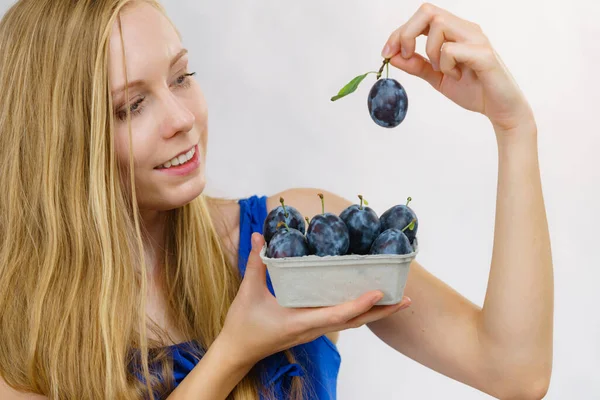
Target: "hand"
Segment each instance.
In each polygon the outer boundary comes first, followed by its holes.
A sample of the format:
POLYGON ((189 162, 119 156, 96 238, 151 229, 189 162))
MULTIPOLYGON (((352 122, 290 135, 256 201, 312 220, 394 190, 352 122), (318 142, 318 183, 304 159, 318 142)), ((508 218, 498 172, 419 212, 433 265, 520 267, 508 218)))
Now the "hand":
POLYGON ((266 268, 259 255, 265 241, 261 234, 255 232, 252 237, 252 250, 249 257, 245 274, 237 294, 228 312, 219 340, 227 342, 231 357, 238 360, 242 364, 253 364, 270 355, 313 340, 329 332, 338 331, 361 326, 367 323, 381 319, 409 306, 411 300, 406 297, 398 304, 385 306, 373 306, 381 297, 382 293, 378 291, 369 292, 354 300, 336 306, 312 308, 288 308, 280 306, 266 285, 266 268))
POLYGON ((391 34, 382 52, 382 57, 391 59, 390 64, 410 74, 420 77, 431 84, 434 88, 463 108, 480 113, 488 117, 496 131, 509 131, 524 124, 533 124, 533 113, 524 95, 479 26, 471 22, 461 19, 447 11, 425 2, 407 22, 391 34), (426 52, 429 60, 415 52, 416 38, 422 34, 427 36, 426 52))

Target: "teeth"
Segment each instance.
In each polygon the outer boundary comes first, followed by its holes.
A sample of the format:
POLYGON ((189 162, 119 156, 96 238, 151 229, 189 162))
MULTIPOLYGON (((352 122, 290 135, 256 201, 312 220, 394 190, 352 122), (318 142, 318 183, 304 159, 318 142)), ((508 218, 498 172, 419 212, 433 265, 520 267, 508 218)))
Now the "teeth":
POLYGON ((164 168, 168 168, 172 166, 177 166, 183 164, 188 161, 192 159, 195 153, 195 145, 191 150, 186 153, 174 158, 168 162, 167 162, 160 167, 164 168))

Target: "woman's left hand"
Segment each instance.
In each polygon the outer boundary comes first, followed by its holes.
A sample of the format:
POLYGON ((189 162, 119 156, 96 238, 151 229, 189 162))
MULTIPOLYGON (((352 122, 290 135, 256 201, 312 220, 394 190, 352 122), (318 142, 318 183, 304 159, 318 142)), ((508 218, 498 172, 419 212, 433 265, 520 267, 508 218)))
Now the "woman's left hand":
POLYGON ((471 22, 461 19, 445 10, 425 2, 407 22, 391 34, 382 52, 383 58, 390 58, 390 64, 410 74, 420 77, 428 82, 437 90, 463 108, 480 113, 488 117, 497 132, 505 132, 524 125, 531 125, 534 120, 533 113, 523 93, 479 26, 471 22), (415 52, 416 38, 422 34, 427 36, 426 52, 429 60, 415 52))

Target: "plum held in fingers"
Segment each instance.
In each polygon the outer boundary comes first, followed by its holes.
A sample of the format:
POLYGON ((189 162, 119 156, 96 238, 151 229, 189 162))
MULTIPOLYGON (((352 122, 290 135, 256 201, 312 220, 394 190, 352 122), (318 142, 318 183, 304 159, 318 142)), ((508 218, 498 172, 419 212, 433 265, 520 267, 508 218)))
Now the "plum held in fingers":
POLYGON ((371 118, 377 125, 387 128, 393 128, 401 124, 407 115, 408 103, 408 99, 407 94, 403 86, 396 80, 389 78, 382 78, 375 83, 371 89, 368 96, 368 108, 371 118))
POLYGON ((356 91, 361 82, 371 73, 376 74, 376 82, 371 88, 367 100, 369 113, 371 118, 377 125, 387 128, 394 128, 404 121, 406 117, 408 108, 408 97, 405 88, 397 81, 389 77, 389 65, 390 59, 386 58, 378 71, 371 71, 355 77, 340 90, 336 96, 332 96, 331 101, 336 101, 356 91), (386 77, 381 80, 381 77, 384 67, 386 68, 386 77))
POLYGON ((413 244, 418 230, 418 219, 415 213, 408 205, 412 199, 408 196, 406 205, 397 205, 392 207, 383 213, 380 218, 381 228, 382 231, 392 228, 394 228, 402 230, 414 220, 414 228, 404 231, 411 244, 413 244))
POLYGON ((305 235, 295 229, 289 228, 285 222, 279 223, 285 228, 280 229, 273 235, 271 240, 268 245, 266 255, 270 258, 299 257, 309 255, 309 247, 305 235))
POLYGON ((279 222, 285 222, 289 228, 298 230, 300 233, 305 234, 306 230, 305 221, 301 213, 295 208, 290 206, 286 206, 282 197, 280 197, 280 201, 281 205, 271 210, 265 219, 263 227, 263 233, 266 244, 269 244, 274 234, 283 226, 279 222))
POLYGON ((349 244, 350 240, 348 228, 340 217, 332 213, 325 213, 323 194, 319 193, 322 204, 322 214, 317 215, 312 218, 308 227, 306 236, 311 254, 319 256, 326 256, 345 255, 349 248, 349 244))
POLYGON ((359 254, 363 255, 368 254, 373 242, 381 232, 380 223, 379 218, 374 210, 369 207, 363 207, 363 203, 368 206, 368 202, 364 199, 362 195, 358 195, 361 204, 355 204, 348 207, 340 214, 340 218, 345 222, 349 232, 350 242, 348 254, 359 254))

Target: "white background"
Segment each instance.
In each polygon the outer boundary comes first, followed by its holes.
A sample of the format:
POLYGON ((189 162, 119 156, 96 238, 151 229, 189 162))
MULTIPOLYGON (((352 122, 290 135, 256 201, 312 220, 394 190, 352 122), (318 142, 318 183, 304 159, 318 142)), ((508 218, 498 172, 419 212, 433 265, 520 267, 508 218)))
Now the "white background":
MULTIPOLYGON (((367 113, 366 96, 375 76, 370 75, 354 94, 334 103, 328 101, 352 77, 380 67, 380 51, 389 34, 417 10, 420 0, 339 0, 317 1, 263 0, 245 1, 167 0, 163 3, 180 30, 210 107, 210 125, 207 194, 238 198, 255 194, 272 194, 288 187, 315 187, 330 190, 355 201, 361 192, 379 214, 410 196, 420 220, 420 263, 480 306, 484 300, 492 248, 497 168, 495 135, 485 117, 465 111, 432 89, 427 83, 395 69, 389 75, 404 84, 409 97, 408 117, 397 129, 387 130, 374 124, 367 113)), ((505 1, 441 0, 435 4, 481 25, 530 100, 537 117, 542 178, 552 240, 556 288, 554 370, 548 399, 600 399, 600 314, 598 310, 600 195, 599 126, 600 4, 591 0, 551 1, 505 1)), ((488 396, 430 370, 389 348, 364 327, 342 333, 338 344, 343 358, 338 387, 338 399, 484 399, 488 396)), ((0 11, 4 11, 12 1, 0 0, 0 11)), ((424 55, 424 41, 422 37, 417 48, 424 55)))

